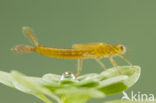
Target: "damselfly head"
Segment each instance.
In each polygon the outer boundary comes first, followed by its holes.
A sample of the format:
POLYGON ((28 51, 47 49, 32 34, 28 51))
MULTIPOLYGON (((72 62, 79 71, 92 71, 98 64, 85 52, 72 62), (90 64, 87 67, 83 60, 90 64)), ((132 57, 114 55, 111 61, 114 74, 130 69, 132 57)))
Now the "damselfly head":
POLYGON ((123 45, 121 44, 116 45, 117 48, 119 53, 122 54, 124 54, 126 51, 126 47, 123 45))

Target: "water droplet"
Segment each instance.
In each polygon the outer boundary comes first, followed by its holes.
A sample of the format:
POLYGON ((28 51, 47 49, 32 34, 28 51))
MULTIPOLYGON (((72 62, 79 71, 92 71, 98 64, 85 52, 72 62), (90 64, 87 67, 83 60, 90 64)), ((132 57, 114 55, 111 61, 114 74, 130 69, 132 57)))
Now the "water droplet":
POLYGON ((74 80, 75 78, 74 74, 71 72, 64 72, 61 77, 61 80, 67 79, 71 79, 74 80))

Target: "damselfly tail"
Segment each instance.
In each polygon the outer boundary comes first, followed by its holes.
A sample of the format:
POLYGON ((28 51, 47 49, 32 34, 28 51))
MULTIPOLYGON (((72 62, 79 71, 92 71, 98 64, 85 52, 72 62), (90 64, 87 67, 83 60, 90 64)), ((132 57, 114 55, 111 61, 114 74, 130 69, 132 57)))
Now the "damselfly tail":
POLYGON ((23 27, 23 31, 26 36, 31 40, 36 47, 39 45, 39 44, 35 36, 34 35, 33 31, 28 27, 23 27))
POLYGON ((17 45, 11 49, 13 52, 18 54, 27 53, 34 52, 36 49, 30 46, 26 45, 17 45))

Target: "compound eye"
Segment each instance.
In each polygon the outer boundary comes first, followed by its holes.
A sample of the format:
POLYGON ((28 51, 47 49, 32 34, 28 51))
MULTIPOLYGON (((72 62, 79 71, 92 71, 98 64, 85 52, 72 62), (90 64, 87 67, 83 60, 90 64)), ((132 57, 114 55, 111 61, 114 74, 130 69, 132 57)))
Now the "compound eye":
POLYGON ((122 45, 121 44, 120 48, 123 52, 124 50, 124 46, 122 45))

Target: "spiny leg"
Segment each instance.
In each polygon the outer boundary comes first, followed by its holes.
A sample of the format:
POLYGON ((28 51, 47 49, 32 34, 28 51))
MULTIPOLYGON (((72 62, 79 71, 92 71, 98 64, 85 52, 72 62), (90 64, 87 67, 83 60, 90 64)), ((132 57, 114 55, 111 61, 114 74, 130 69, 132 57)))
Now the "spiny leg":
POLYGON ((82 64, 83 60, 82 59, 78 59, 78 67, 76 76, 77 78, 82 70, 82 64))
POLYGON ((120 58, 127 62, 130 66, 134 68, 133 64, 126 59, 126 58, 121 55, 118 55, 120 58))
POLYGON ((96 58, 95 59, 104 69, 105 70, 106 70, 106 66, 104 64, 100 59, 96 58))
POLYGON ((110 60, 110 61, 116 69, 119 74, 121 75, 121 73, 117 68, 118 65, 117 64, 111 55, 110 60))

